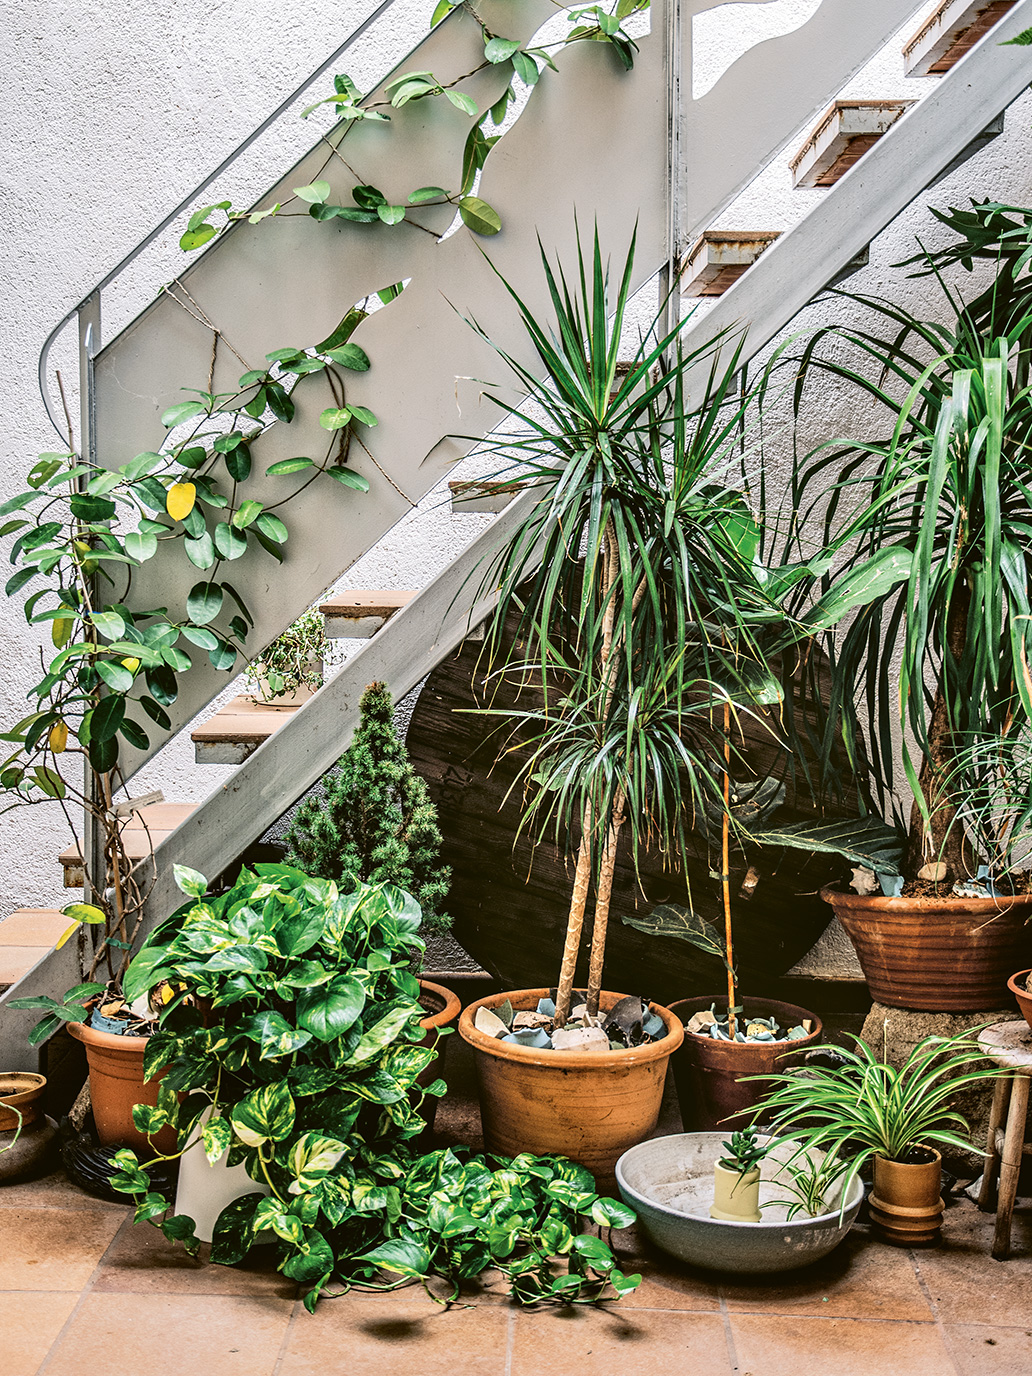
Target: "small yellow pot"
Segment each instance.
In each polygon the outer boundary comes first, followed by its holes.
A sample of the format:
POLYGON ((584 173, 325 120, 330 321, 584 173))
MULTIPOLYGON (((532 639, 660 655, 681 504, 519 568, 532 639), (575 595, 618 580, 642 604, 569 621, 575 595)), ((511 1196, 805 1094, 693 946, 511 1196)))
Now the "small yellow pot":
POLYGON ((759 1204, 760 1168, 756 1167, 743 1174, 716 1164, 714 1168, 714 1202, 710 1209, 710 1218, 725 1221, 759 1223, 761 1219, 759 1204))

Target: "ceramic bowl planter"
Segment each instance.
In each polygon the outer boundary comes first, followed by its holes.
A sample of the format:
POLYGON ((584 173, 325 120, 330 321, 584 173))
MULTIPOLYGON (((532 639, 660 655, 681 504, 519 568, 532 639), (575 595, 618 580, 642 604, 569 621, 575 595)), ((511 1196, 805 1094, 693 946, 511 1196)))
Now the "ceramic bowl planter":
MULTIPOLYGON (((636 1048, 587 1053, 536 1049, 499 1041, 474 1027, 476 1012, 483 1007, 491 1009, 509 1000, 515 1011, 534 1011, 551 990, 543 988, 491 995, 467 1007, 460 1016, 459 1033, 473 1049, 477 1070, 486 1151, 508 1157, 524 1152, 564 1155, 586 1167, 600 1181, 610 1181, 618 1157, 653 1131, 657 1123, 669 1059, 684 1037, 681 1022, 671 1011, 653 1003, 650 1008, 662 1018, 667 1032, 655 1042, 636 1048)), ((625 995, 602 991, 600 1009, 606 1013, 625 995)))
POLYGON ((31 1173, 42 1164, 56 1136, 56 1127, 44 1114, 43 1098, 47 1081, 42 1075, 19 1071, 0 1073, 0 1184, 13 1181, 31 1173))
MULTIPOLYGON (((814 1218, 802 1212, 789 1220, 785 1206, 769 1202, 789 1197, 777 1174, 798 1147, 794 1142, 775 1143, 759 1167, 761 1216, 760 1222, 729 1221, 709 1216, 714 1194, 714 1167, 725 1150, 726 1132, 701 1132, 655 1138, 630 1149, 617 1163, 616 1176, 622 1199, 637 1212, 638 1225, 653 1242, 680 1260, 709 1269, 734 1273, 768 1273, 793 1269, 823 1258, 839 1244, 852 1226, 864 1196, 860 1179, 852 1180, 843 1211, 840 1192, 832 1189, 827 1200, 827 1210, 814 1218)), ((818 1160, 824 1154, 811 1152, 818 1160)))
MULTIPOLYGON (((743 1077, 780 1073, 798 1062, 804 1052, 819 1043, 822 1033, 822 1021, 814 1014, 796 1006, 773 1000, 748 998, 746 1005, 751 1014, 775 1018, 783 1031, 809 1020, 813 1029, 806 1038, 793 1041, 740 1043, 722 1042, 686 1031, 684 1039, 672 1062, 684 1128, 689 1131, 708 1131, 741 1127, 750 1120, 752 1109, 769 1087, 743 1077)), ((693 1015, 716 1005, 718 1010, 727 1007, 727 998, 705 997, 676 1001, 670 1009, 686 1026, 693 1015)))
POLYGON ((918 1153, 924 1158, 913 1162, 896 1162, 879 1155, 874 1157, 874 1180, 869 1206, 871 1220, 883 1240, 897 1246, 907 1246, 935 1242, 940 1234, 944 1205, 941 1195, 941 1155, 931 1148, 918 1148, 918 1153))
POLYGON ((1032 937, 1025 925, 1032 915, 1032 894, 994 898, 862 896, 826 886, 820 895, 831 905, 854 946, 873 999, 885 1005, 912 1010, 963 1012, 995 1009, 1004 1005, 1008 976, 1032 950, 1032 937))
POLYGON ((1032 976, 1032 969, 1020 971, 1008 980, 1008 989, 1012 992, 1027 1023, 1032 1027, 1032 990, 1029 986, 1029 981, 1032 976))
POLYGON ((161 1073, 145 1083, 143 1072, 143 1061, 149 1037, 116 1035, 93 1028, 87 1023, 67 1023, 71 1035, 84 1044, 89 1068, 91 1106, 100 1145, 126 1145, 145 1155, 173 1153, 176 1149, 176 1133, 167 1126, 154 1135, 153 1143, 137 1131, 133 1123, 132 1108, 139 1103, 156 1106, 161 1073))

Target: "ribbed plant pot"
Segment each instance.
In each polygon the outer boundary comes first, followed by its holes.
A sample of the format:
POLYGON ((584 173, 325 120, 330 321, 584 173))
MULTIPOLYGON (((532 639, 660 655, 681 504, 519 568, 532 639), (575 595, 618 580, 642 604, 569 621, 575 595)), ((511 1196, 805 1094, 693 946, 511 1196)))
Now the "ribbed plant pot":
MULTIPOLYGON (((616 1161, 627 1149, 648 1137, 657 1126, 669 1059, 684 1037, 681 1022, 670 1010, 656 1004, 649 1005, 662 1019, 667 1030, 661 1039, 639 1048, 593 1054, 535 1049, 502 1042, 476 1029, 473 1022, 479 1007, 494 1009, 509 999, 515 1011, 534 1011, 551 990, 540 988, 491 995, 468 1006, 462 1013, 458 1032, 474 1050, 486 1151, 508 1157, 524 1152, 565 1155, 587 1168, 601 1185, 613 1180, 616 1161)), ((608 1012, 625 994, 602 992, 600 1008, 608 1012)))
POLYGON ((938 1239, 941 1229, 944 1205, 941 1195, 941 1155, 929 1149, 929 1160, 914 1163, 896 1162, 881 1156, 874 1157, 873 1187, 869 1200, 870 1219, 883 1240, 898 1247, 931 1243, 938 1239))
MULTIPOLYGON (((443 986, 422 978, 418 981, 420 985, 420 1003, 428 1014, 419 1021, 425 1032, 421 1045, 437 1045, 437 1058, 417 1078, 417 1082, 424 1088, 443 1076, 449 1037, 438 1038, 438 1032, 456 1023, 461 1011, 461 1001, 452 991, 443 986)), ((426 1120, 428 1131, 433 1129, 438 1101, 436 1097, 429 1096, 424 1099, 420 1112, 426 1120)))
POLYGON ((828 886, 820 891, 823 899, 830 904, 854 946, 874 1001, 914 1011, 968 1012, 999 1008, 1004 1003, 1008 977, 1032 952, 1032 929, 1024 925, 1032 916, 1032 894, 995 898, 860 896, 828 886))
POLYGON ((1012 976, 1008 981, 1008 989, 1012 992, 1027 1023, 1032 1027, 1032 995, 1027 986, 1032 970, 1023 970, 1012 976))
MULTIPOLYGON (((783 1031, 810 1019, 814 1028, 806 1038, 791 1042, 755 1043, 724 1042, 688 1032, 672 1063, 684 1130, 702 1132, 740 1128, 752 1120, 752 1109, 771 1087, 744 1077, 779 1074, 799 1062, 805 1052, 819 1043, 823 1032, 821 1019, 805 1009, 775 1000, 746 998, 745 1005, 750 1015, 775 1018, 783 1031)), ((727 1011, 727 998, 707 997, 679 1000, 670 1007, 686 1028, 692 1016, 715 1005, 718 1011, 727 1011)))
POLYGON ((177 1145, 176 1132, 171 1126, 163 1128, 149 1141, 133 1124, 132 1109, 136 1104, 157 1105, 159 1084, 163 1071, 149 1081, 144 1082, 143 1063, 149 1038, 110 1034, 93 1028, 86 1023, 69 1022, 67 1026, 69 1033, 84 1044, 89 1068, 91 1108, 100 1145, 126 1145, 148 1156, 175 1152, 177 1145))

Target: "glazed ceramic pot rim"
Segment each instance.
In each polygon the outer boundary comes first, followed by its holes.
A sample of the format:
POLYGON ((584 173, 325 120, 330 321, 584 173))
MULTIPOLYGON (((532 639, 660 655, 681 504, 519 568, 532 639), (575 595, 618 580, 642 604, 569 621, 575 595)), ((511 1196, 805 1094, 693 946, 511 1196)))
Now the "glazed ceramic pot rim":
MULTIPOLYGON (((574 1069, 611 1067, 615 1069, 630 1068, 668 1057, 680 1046, 684 1036, 684 1030, 679 1018, 663 1005, 651 1001, 648 1006, 662 1018, 667 1030, 662 1038, 645 1046, 598 1053, 557 1052, 503 1042, 482 1032, 473 1025, 479 1007, 493 1008, 507 999, 512 1001, 516 1011, 532 1011, 540 999, 550 997, 550 986, 534 989, 511 990, 489 995, 467 1006, 462 1012, 459 1023, 459 1033, 468 1044, 497 1058, 535 1067, 560 1071, 574 1069), (524 1000, 528 1005, 528 1009, 520 1009, 516 1000, 524 1000)), ((603 990, 602 997, 613 1004, 628 995, 603 990)))
MULTIPOLYGON (((720 1227, 729 1227, 743 1229, 793 1229, 810 1228, 825 1221, 840 1227, 840 1218, 860 1203, 863 1193, 863 1185, 858 1176, 854 1177, 843 1209, 841 1205, 823 1214, 815 1216, 806 1215, 784 1220, 762 1220, 758 1223, 735 1220, 716 1220, 700 1215, 688 1214, 664 1204, 639 1190, 628 1182, 623 1171, 624 1161, 658 1142, 694 1137, 720 1135, 711 1133, 680 1133, 650 1139, 629 1149, 617 1161, 615 1169, 616 1178, 620 1187, 633 1197, 647 1203, 649 1207, 675 1220, 690 1219, 720 1227)), ((781 1141, 788 1142, 795 1139, 762 1138, 775 1145, 781 1141)))
POLYGON ((820 898, 835 908, 843 908, 847 910, 881 912, 896 914, 914 913, 923 916, 954 913, 977 915, 992 913, 1004 914, 1014 908, 1032 905, 1032 893, 981 897, 963 897, 954 895, 932 896, 908 896, 887 897, 883 895, 863 895, 849 893, 834 884, 821 887, 820 898))
POLYGON ((461 1001, 453 991, 442 985, 419 976, 420 987, 437 995, 444 999, 444 1007, 436 1013, 430 1014, 420 1020, 420 1026, 427 1031, 441 1028, 454 1021, 461 1011, 461 1001))

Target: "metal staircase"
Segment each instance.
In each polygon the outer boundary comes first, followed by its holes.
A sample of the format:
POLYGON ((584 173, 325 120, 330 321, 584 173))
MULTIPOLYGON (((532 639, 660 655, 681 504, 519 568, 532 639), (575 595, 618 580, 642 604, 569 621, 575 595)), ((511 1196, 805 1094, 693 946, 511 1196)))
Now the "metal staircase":
MULTIPOLYGON (((446 475, 470 445, 452 434, 484 435, 499 421, 497 410, 456 379, 502 378, 498 360, 461 317, 474 311, 496 341, 530 363, 513 309, 474 237, 463 229, 440 240, 405 224, 383 232, 338 220, 323 225, 304 216, 234 226, 187 266, 177 279, 201 313, 189 313, 165 292, 101 348, 99 301, 111 275, 66 320, 78 326, 83 358, 83 410, 91 453, 110 466, 161 444, 161 411, 182 399, 182 386, 205 386, 214 351, 209 319, 251 365, 279 346, 303 347, 325 336, 356 301, 391 282, 408 281, 402 296, 363 322, 361 342, 374 365, 354 383, 354 400, 374 408, 381 421, 355 465, 371 483, 368 495, 311 487, 291 508, 294 536, 282 567, 249 552, 234 567, 256 615, 253 645, 269 643, 446 475)), ((908 0, 826 0, 805 25, 748 51, 701 99, 691 100, 691 21, 714 0, 653 0, 650 27, 632 72, 620 72, 600 44, 565 49, 496 148, 484 172, 481 193, 500 212, 505 230, 485 246, 495 266, 541 306, 536 236, 563 257, 574 242, 574 211, 618 251, 638 224, 637 285, 678 275, 723 209, 776 156, 784 156, 837 98, 847 80, 904 24, 928 10, 908 0)), ((1032 24, 1032 0, 1019 0, 943 76, 917 84, 918 100, 893 121, 795 226, 771 240, 687 334, 693 345, 727 327, 748 328, 744 359, 753 357, 820 291, 858 260, 872 239, 923 190, 984 143, 985 132, 1030 83, 1027 52, 997 45, 1032 24)), ((160 840, 148 922, 160 921, 180 902, 171 877, 176 862, 215 876, 335 763, 355 728, 360 692, 373 679, 387 680, 397 698, 409 691, 490 614, 492 559, 534 498, 523 492, 432 583, 394 609, 338 674, 245 757, 232 777, 160 840)), ((395 112, 388 144, 379 125, 362 126, 348 140, 348 162, 385 190, 452 181, 468 126, 446 102, 422 101, 395 112)), ((430 69, 443 81, 477 67, 482 54, 481 29, 458 9, 407 58, 403 69, 430 69)), ((263 208, 320 174, 342 199, 355 180, 321 141, 256 203, 263 208)), ((485 0, 478 12, 495 31, 526 42, 554 10, 547 0, 485 0)), ((319 407, 302 405, 292 426, 274 426, 255 444, 257 469, 306 449, 319 433, 319 407)), ((225 676, 198 663, 173 709, 173 732, 187 724, 225 685, 225 676)), ((138 606, 185 593, 189 575, 154 559, 132 587, 138 606)), ((32 969, 33 992, 59 993, 75 979, 73 942, 32 969)), ((0 1052, 11 1066, 28 1061, 24 1038, 33 1014, 1 1011, 0 1052)), ((220 346, 214 362, 214 389, 235 384, 241 362, 220 346)), ((499 77, 489 69, 464 86, 483 109, 497 93, 499 77)), ((389 20, 386 2, 355 33, 389 20)), ((440 234, 451 214, 445 207, 426 223, 440 234)), ((131 775, 148 757, 142 752, 126 762, 131 775)))

